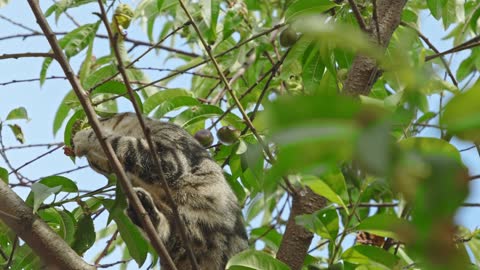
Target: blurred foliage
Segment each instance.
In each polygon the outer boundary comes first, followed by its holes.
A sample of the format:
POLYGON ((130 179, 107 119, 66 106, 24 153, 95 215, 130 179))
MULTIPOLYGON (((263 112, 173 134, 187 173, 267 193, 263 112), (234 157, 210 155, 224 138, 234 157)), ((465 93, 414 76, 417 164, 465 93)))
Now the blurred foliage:
MULTIPOLYGON (((384 55, 359 28, 348 1, 318 0, 210 0, 188 1, 189 10, 239 100, 238 104, 222 83, 199 38, 176 0, 141 0, 132 8, 115 2, 111 10, 114 26, 122 35, 122 48, 130 44, 126 28, 143 26, 147 45, 161 42, 168 49, 157 47, 147 57, 154 57, 159 66, 144 68, 137 61, 138 53, 125 52, 124 62, 143 114, 178 124, 191 133, 232 129, 228 143, 219 142, 217 135, 209 150, 213 158, 225 168, 227 180, 243 206, 252 248, 230 259, 227 269, 289 269, 272 255, 279 249, 291 201, 284 188, 286 178, 293 186, 307 186, 329 200, 328 206, 312 214, 295 217, 297 222, 316 235, 311 251, 305 260, 304 269, 480 269, 480 233, 457 225, 453 217, 468 195, 469 175, 458 150, 450 141, 454 136, 472 143, 480 143, 480 83, 475 83, 480 57, 478 48, 470 49, 455 72, 457 82, 442 76, 450 67, 438 57, 428 58, 436 53, 425 42, 419 28, 421 14, 431 14, 456 47, 479 34, 480 1, 432 0, 410 0, 402 12, 402 25, 396 30, 384 55), (341 94, 348 71, 357 52, 377 60, 382 72, 368 96, 349 98, 341 94), (255 128, 255 133, 241 115, 239 105, 247 113, 255 128), (169 86, 175 77, 184 81, 182 88, 169 86), (356 236, 355 243, 344 241, 347 236, 356 236), (370 235, 371 241, 362 240, 359 235, 370 235), (165 63, 171 63, 174 68, 164 69, 165 63)), ((125 199, 117 188, 114 199, 107 197, 115 181, 110 179, 103 189, 80 194, 74 180, 53 175, 34 183, 27 201, 39 215, 81 255, 93 245, 119 233, 120 239, 112 239, 103 257, 120 248, 125 259, 144 265, 148 257, 155 263, 158 259, 138 230, 124 214, 125 199), (93 220, 105 209, 111 222, 103 228, 95 228, 93 220), (77 202, 74 208, 63 207, 69 202, 77 202)), ((107 116, 118 112, 119 98, 126 98, 126 87, 119 74, 114 54, 96 55, 99 32, 103 27, 98 17, 90 16, 94 20, 73 29, 58 40, 68 59, 83 62, 78 69, 79 80, 88 93, 98 115, 107 116)), ((0 248, 6 255, 16 248, 12 261, 0 256, 0 265, 10 264, 10 270, 39 268, 39 261, 23 242, 19 243, 10 230, 0 222, 0 248)), ((86 117, 73 91, 69 91, 58 108, 53 124, 53 135, 64 129, 65 144, 69 146, 75 122, 86 117)), ((25 108, 19 107, 11 111, 0 123, 0 128, 8 126, 21 144, 25 141, 21 127, 29 117, 25 108)), ((80 0, 59 0, 46 10, 45 16, 55 15, 55 22, 67 15, 67 11, 88 5, 94 8, 98 1, 80 0)), ((368 24, 373 12, 372 1, 356 0, 360 12, 368 24)), ((40 71, 40 83, 45 82, 52 59, 46 57, 40 71)), ((3 181, 12 181, 6 169, 0 167, 0 176, 3 181)), ((145 52, 137 43, 131 50, 145 52)), ((0 7, 9 1, 0 1, 0 7)))

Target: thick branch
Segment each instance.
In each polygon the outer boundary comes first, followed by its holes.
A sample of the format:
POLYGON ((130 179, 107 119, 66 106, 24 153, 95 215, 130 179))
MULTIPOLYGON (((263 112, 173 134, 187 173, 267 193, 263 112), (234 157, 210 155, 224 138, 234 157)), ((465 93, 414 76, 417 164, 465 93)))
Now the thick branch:
POLYGON ((165 247, 161 241, 143 206, 133 190, 132 184, 128 180, 127 176, 112 147, 104 138, 103 131, 101 130, 99 121, 96 117, 95 111, 79 81, 69 64, 63 51, 59 45, 55 35, 51 29, 42 12, 39 6, 38 0, 27 0, 36 18, 37 22, 45 35, 59 63, 68 79, 86 114, 90 124, 96 135, 106 156, 109 160, 114 171, 117 176, 117 179, 129 201, 137 212, 140 213, 142 226, 145 230, 150 239, 153 246, 162 259, 163 263, 172 269, 176 269, 165 247))
MULTIPOLYGON (((377 9, 376 12, 378 20, 373 19, 369 27, 371 40, 374 42, 380 43, 379 46, 386 48, 390 40, 393 33, 399 24, 403 8, 407 0, 377 0, 376 5, 377 9), (380 33, 376 30, 378 29, 380 33)), ((353 96, 362 95, 368 95, 373 84, 377 78, 377 66, 375 60, 362 55, 357 55, 348 74, 344 89, 345 94, 353 96)))
POLYGON ((293 196, 293 203, 284 235, 281 244, 277 253, 277 258, 287 264, 293 270, 301 269, 309 247, 313 238, 313 233, 309 232, 302 226, 296 224, 295 220, 296 216, 306 214, 311 214, 316 211, 323 208, 326 203, 326 199, 316 194, 310 188, 305 188, 297 191, 293 196))
POLYGON ((68 244, 43 221, 33 213, 31 208, 27 207, 19 196, 9 188, 7 184, 0 180, 0 217, 6 225, 10 227, 18 236, 23 239, 43 261, 46 265, 48 269, 76 269, 80 270, 91 269, 96 269, 92 266, 87 264, 68 244))

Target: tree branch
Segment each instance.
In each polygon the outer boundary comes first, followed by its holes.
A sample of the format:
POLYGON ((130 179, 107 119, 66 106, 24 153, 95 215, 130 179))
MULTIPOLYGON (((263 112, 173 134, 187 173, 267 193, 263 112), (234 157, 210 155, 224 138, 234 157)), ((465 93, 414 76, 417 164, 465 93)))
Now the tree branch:
POLYGON ((313 237, 313 233, 309 232, 302 226, 296 224, 295 219, 297 215, 310 214, 322 208, 326 205, 326 199, 318 195, 308 188, 298 190, 296 194, 292 194, 293 203, 281 244, 277 253, 277 258, 290 266, 292 270, 298 270, 302 268, 304 260, 313 237))
POLYGON ((26 206, 22 199, 8 187, 8 185, 0 180, 0 217, 6 225, 10 227, 18 236, 23 239, 43 261, 47 265, 47 269, 63 269, 76 270, 95 269, 94 267, 86 263, 75 251, 71 249, 69 245, 43 221, 40 218, 33 214, 32 209, 26 206))
MULTIPOLYGON (((378 0, 376 3, 376 7, 377 20, 373 19, 369 28, 372 41, 377 42, 381 47, 386 48, 390 40, 393 33, 399 24, 403 8, 407 0, 378 0)), ((377 78, 377 68, 376 61, 373 59, 363 55, 357 55, 354 60, 345 82, 344 93, 351 96, 364 95, 368 95, 373 84, 377 78)))
MULTIPOLYGON (((138 118, 139 123, 141 127, 150 150, 158 173, 159 179, 169 205, 172 209, 173 215, 175 219, 175 223, 178 227, 181 237, 183 246, 186 250, 191 262, 192 269, 197 270, 199 269, 193 250, 190 244, 190 240, 188 236, 185 224, 179 213, 178 208, 174 200, 163 171, 156 146, 151 138, 150 129, 145 124, 139 105, 138 105, 126 71, 120 51, 118 41, 119 43, 119 38, 118 33, 114 34, 107 19, 107 15, 103 6, 102 0, 98 0, 101 13, 101 18, 106 28, 113 51, 117 61, 118 68, 126 87, 128 94, 138 118)), ((171 259, 168 253, 158 255, 162 255, 162 259, 171 260, 171 259)), ((147 231, 147 235, 154 234, 158 238, 158 234, 155 230, 147 231)), ((144 218, 150 220, 147 214, 144 218)), ((172 260, 172 269, 175 267, 172 260)))
POLYGON ((17 53, 15 54, 4 54, 0 55, 0 60, 5 59, 15 59, 29 57, 46 57, 55 58, 55 55, 52 53, 17 53))
POLYGON ((153 246, 161 257, 164 263, 174 270, 176 269, 174 264, 155 230, 155 229, 143 206, 134 191, 132 185, 129 181, 124 170, 117 157, 111 145, 106 141, 98 119, 86 93, 82 87, 78 79, 69 64, 65 55, 56 38, 55 34, 51 29, 43 14, 39 6, 38 0, 28 0, 30 7, 36 18, 38 24, 42 30, 50 45, 54 54, 56 55, 58 62, 62 68, 80 102, 93 129, 106 156, 109 160, 116 175, 117 179, 129 201, 140 216, 142 225, 149 237, 153 246))

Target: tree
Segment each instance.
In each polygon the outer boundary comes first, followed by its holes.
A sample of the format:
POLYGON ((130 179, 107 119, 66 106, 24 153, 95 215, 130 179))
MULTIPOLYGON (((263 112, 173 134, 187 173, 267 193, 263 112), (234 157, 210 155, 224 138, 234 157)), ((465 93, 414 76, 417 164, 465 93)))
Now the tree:
MULTIPOLYGON (((434 0, 423 1, 389 0, 274 0, 268 1, 236 0, 143 0, 131 6, 117 1, 61 0, 41 8, 37 0, 28 0, 30 14, 34 15, 38 27, 32 29, 19 20, 4 15, 0 18, 29 32, 1 37, 0 42, 20 42, 18 38, 48 41, 48 51, 17 52, 0 55, 0 59, 43 58, 38 79, 13 79, 0 85, 37 81, 42 85, 51 80, 65 79, 65 97, 58 107, 53 123, 53 134, 63 133, 64 143, 26 144, 20 120, 29 118, 28 110, 20 106, 0 117, 0 152, 5 168, 0 168, 0 262, 5 269, 36 269, 43 265, 50 269, 86 269, 119 265, 123 269, 144 265, 157 267, 158 259, 166 262, 170 259, 146 214, 143 219, 149 242, 123 213, 127 197, 140 214, 144 211, 110 145, 102 145, 117 173, 98 189, 78 188, 85 180, 66 177, 65 171, 35 180, 22 175, 22 169, 44 155, 18 166, 12 165, 10 151, 21 148, 52 147, 46 154, 54 152, 64 146, 68 154, 72 134, 82 125, 92 125, 98 138, 103 136, 96 116, 109 116, 123 109, 178 124, 197 137, 216 135, 215 144, 205 143, 213 157, 223 167, 228 181, 244 208, 251 248, 230 259, 227 269, 478 269, 480 265, 480 232, 458 225, 454 219, 459 207, 480 205, 465 202, 471 181, 480 177, 470 174, 462 159, 460 145, 465 141, 480 153, 480 85, 476 82, 479 4, 474 1, 434 0), (432 15, 455 43, 453 48, 441 53, 419 29, 422 14, 432 15), (455 73, 444 56, 467 50, 455 73), (102 265, 101 260, 115 250, 122 250, 122 260, 102 265), (22 145, 6 146, 1 136, 10 132, 22 145), (101 251, 94 261, 85 261, 83 254, 96 246, 101 251), (129 33, 142 26, 146 30, 143 39, 133 39, 129 33), (29 187, 30 193, 22 200, 12 188, 29 187), (49 75, 52 63, 58 63, 64 75, 49 75), (73 27, 66 32, 53 30, 66 20, 73 27), (102 216, 109 216, 107 226, 95 221, 102 216)), ((0 6, 19 4, 0 0, 0 6)))

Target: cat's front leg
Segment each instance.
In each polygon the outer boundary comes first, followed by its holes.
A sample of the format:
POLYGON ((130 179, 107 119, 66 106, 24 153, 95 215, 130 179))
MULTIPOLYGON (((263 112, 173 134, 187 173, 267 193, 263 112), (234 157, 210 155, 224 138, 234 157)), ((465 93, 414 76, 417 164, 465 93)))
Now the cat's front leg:
MULTIPOLYGON (((170 232, 170 226, 164 214, 160 212, 154 203, 153 199, 147 191, 139 187, 135 187, 134 190, 139 199, 143 206, 146 212, 159 235, 161 240, 165 242, 169 238, 170 232)), ((128 215, 134 224, 143 229, 141 224, 141 217, 138 213, 132 206, 129 201, 129 205, 126 211, 128 215)))

